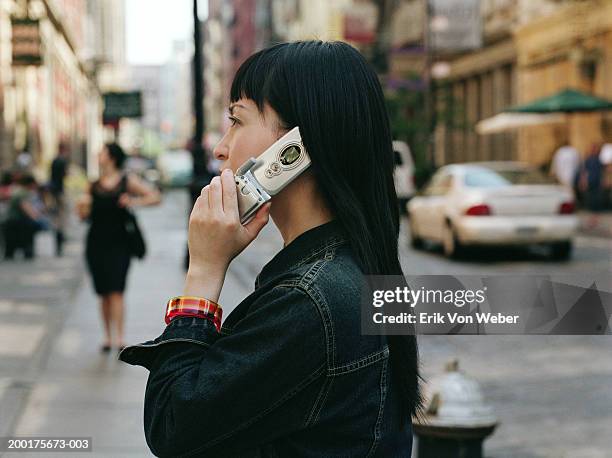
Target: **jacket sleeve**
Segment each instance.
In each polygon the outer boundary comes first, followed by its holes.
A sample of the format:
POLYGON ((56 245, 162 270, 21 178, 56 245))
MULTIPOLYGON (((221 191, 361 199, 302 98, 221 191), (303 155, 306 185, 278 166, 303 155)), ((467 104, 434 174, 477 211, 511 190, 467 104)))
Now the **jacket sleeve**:
POLYGON ((218 334, 212 322, 199 318, 177 318, 170 323, 162 335, 154 341, 125 349, 119 359, 131 364, 144 366, 150 370, 145 396, 144 419, 146 440, 151 449, 157 456, 177 456, 183 454, 198 454, 220 450, 228 451, 239 444, 253 448, 304 426, 315 399, 313 382, 320 381, 325 367, 325 335, 321 319, 313 302, 306 294, 296 288, 276 287, 256 300, 245 317, 238 321, 229 335, 218 334))

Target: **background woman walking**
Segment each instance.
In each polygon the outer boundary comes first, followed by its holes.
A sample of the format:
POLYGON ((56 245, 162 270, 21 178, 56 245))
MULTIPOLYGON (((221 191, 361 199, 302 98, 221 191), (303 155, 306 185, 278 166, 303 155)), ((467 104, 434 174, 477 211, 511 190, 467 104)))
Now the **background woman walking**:
POLYGON ((122 168, 127 156, 120 146, 115 143, 105 145, 98 157, 101 177, 90 185, 88 193, 79 201, 77 209, 82 220, 88 218, 91 224, 87 235, 86 254, 87 264, 93 280, 95 291, 100 297, 105 339, 100 349, 104 352, 109 352, 114 343, 119 350, 124 347, 124 294, 131 255, 128 233, 126 229, 126 220, 129 208, 156 205, 161 201, 160 193, 136 176, 123 173, 122 168))

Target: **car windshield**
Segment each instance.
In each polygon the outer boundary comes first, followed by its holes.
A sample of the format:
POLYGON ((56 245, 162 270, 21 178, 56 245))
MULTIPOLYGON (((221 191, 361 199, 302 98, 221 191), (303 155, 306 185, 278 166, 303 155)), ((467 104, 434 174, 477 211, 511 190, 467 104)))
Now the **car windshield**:
POLYGON ((472 170, 466 173, 465 178, 465 185, 469 187, 500 187, 514 185, 538 185, 555 184, 555 180, 545 175, 536 169, 511 169, 495 171, 491 169, 482 168, 477 170, 472 170))

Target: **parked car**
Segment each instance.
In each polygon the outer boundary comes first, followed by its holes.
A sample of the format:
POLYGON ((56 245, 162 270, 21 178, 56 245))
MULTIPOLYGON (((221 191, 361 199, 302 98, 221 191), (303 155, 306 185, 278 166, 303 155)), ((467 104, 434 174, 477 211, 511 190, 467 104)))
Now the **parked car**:
POLYGON ((415 192, 414 175, 415 168, 414 163, 409 146, 404 141, 393 141, 393 147, 395 159, 394 178, 395 186, 401 211, 405 213, 406 204, 413 196, 415 192))
POLYGON ((157 164, 161 174, 161 181, 164 186, 173 187, 180 187, 187 186, 191 183, 193 171, 193 159, 190 151, 182 150, 173 150, 162 153, 158 159, 157 164))
POLYGON ((575 199, 572 191, 558 184, 535 168, 519 162, 482 162, 444 166, 438 170, 421 192, 407 204, 409 219, 411 244, 418 249, 424 240, 442 243, 445 255, 452 257, 459 255, 465 247, 475 245, 520 245, 543 244, 550 246, 552 256, 556 259, 568 259, 572 250, 572 239, 578 227, 578 220, 575 214, 575 199))

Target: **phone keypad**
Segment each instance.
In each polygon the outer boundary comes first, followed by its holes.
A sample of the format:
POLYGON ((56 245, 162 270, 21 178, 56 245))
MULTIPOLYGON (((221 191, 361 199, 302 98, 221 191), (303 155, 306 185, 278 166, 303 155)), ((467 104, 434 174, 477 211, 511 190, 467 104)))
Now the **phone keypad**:
POLYGON ((265 171, 264 173, 267 178, 272 178, 277 175, 279 175, 282 171, 282 165, 277 162, 272 162, 269 166, 265 171))

